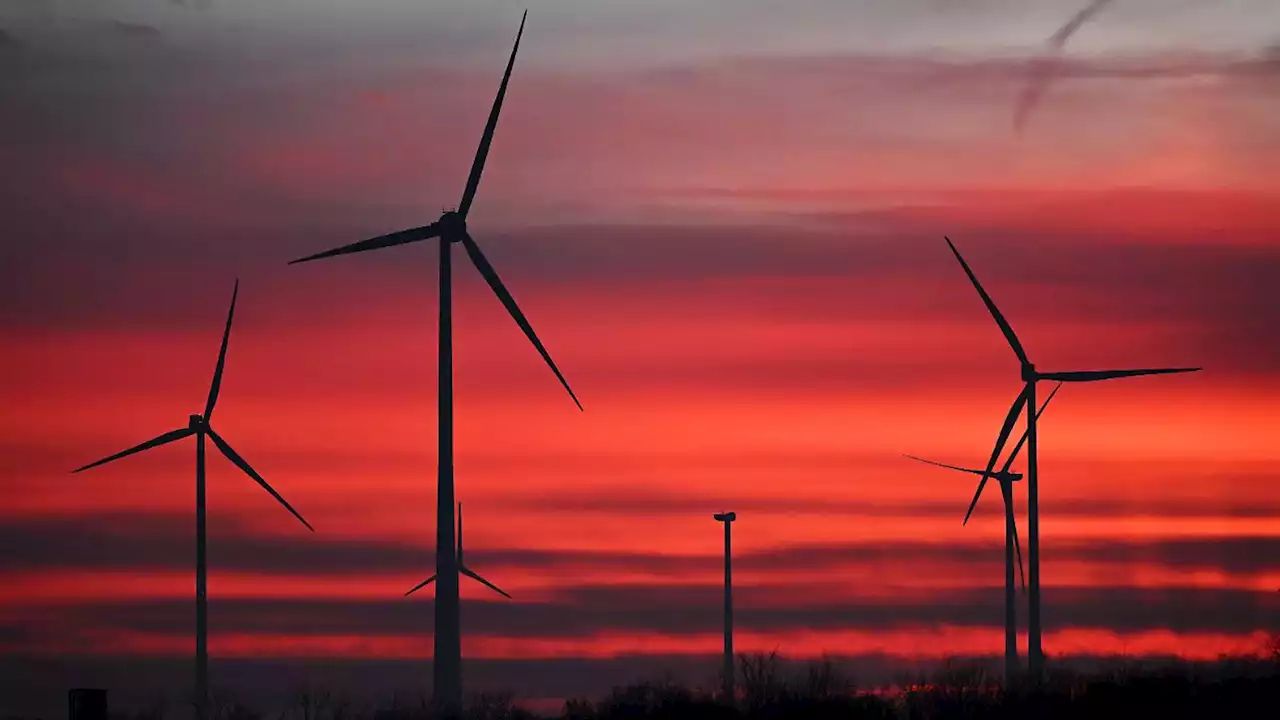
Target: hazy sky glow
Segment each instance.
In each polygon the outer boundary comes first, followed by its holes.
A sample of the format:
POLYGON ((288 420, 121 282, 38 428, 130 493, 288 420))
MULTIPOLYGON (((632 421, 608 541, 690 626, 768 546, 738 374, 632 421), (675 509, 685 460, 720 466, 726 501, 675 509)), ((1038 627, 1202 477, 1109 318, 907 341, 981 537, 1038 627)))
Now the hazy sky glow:
MULTIPOLYGON (((720 531, 712 512, 736 509, 739 649, 856 656, 891 663, 1000 651, 1002 538, 998 493, 984 499, 968 528, 959 523, 973 488, 968 479, 901 459, 902 452, 979 465, 1018 386, 1016 362, 941 239, 955 240, 1042 368, 1204 365, 1204 373, 1064 388, 1041 424, 1045 645, 1051 655, 1124 653, 1205 656, 1254 650, 1280 614, 1280 490, 1274 434, 1280 390, 1280 237, 1278 3, 1117 0, 1070 39, 1055 78, 1021 138, 1011 131, 1013 107, 1038 48, 1082 3, 1050 1, 774 2, 560 2, 535 2, 471 227, 587 408, 580 414, 471 268, 459 264, 454 285, 458 496, 467 506, 468 564, 515 596, 510 602, 463 583, 465 678, 530 694, 584 693, 665 666, 709 675, 719 644, 720 531)), ((184 423, 205 396, 234 277, 243 280, 219 413, 220 431, 318 528, 313 537, 218 457, 210 461, 210 629, 215 683, 232 659, 389 661, 430 657, 429 597, 400 598, 434 565, 435 258, 425 245, 286 269, 287 259, 432 219, 457 200, 522 7, 508 2, 213 1, 205 12, 139 1, 65 4, 57 21, 0 13, 0 123, 6 241, 0 248, 0 654, 33 684, 82 682, 49 659, 187 658, 191 642, 193 448, 179 444, 73 477, 68 470, 184 423), (159 37, 128 35, 88 13, 157 27, 159 37)))

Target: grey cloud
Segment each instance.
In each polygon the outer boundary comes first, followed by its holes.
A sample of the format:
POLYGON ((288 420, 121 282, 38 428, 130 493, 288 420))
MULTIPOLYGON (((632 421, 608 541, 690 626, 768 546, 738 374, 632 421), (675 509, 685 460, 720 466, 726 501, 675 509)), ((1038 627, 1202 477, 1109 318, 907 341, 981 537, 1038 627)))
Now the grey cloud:
MULTIPOLYGON (((488 507, 510 511, 531 510, 607 513, 639 513, 647 515, 705 515, 709 509, 729 502, 738 512, 776 515, 788 513, 846 515, 876 515, 910 517, 957 517, 957 508, 967 503, 964 496, 971 486, 961 479, 957 485, 958 503, 938 500, 895 501, 891 502, 824 497, 726 498, 689 492, 679 494, 611 487, 607 492, 543 493, 521 493, 513 490, 486 501, 488 507)), ((1137 502, 1098 497, 1067 499, 1041 498, 1041 511, 1056 516, 1103 518, 1149 517, 1190 518, 1209 515, 1236 518, 1263 518, 1280 515, 1280 504, 1259 502, 1251 498, 1217 503, 1173 503, 1154 498, 1137 502)), ((775 467, 781 469, 852 467, 869 459, 857 456, 821 458, 782 455, 738 458, 676 458, 671 463, 686 469, 704 467, 718 469, 775 467)), ((621 458, 613 464, 626 466, 626 459, 621 458)))
MULTIPOLYGON (((583 586, 560 591, 554 600, 464 600, 464 621, 474 635, 506 637, 588 637, 607 632, 714 633, 719 626, 721 588, 716 582, 703 585, 583 586)), ((1133 632, 1165 629, 1176 632, 1249 633, 1269 627, 1271 593, 1257 591, 1184 588, 1048 588, 1044 591, 1046 624, 1049 629, 1080 628, 1133 632)), ((834 602, 796 600, 821 589, 817 586, 790 591, 785 606, 756 587, 746 585, 736 588, 735 623, 741 632, 773 632, 801 630, 921 630, 955 627, 987 627, 995 631, 1002 621, 1002 589, 998 588, 940 591, 923 598, 885 601, 851 598, 834 602)), ((211 631, 236 634, 418 636, 428 643, 431 631, 430 602, 420 597, 382 601, 255 600, 221 599, 211 599, 211 631)), ((19 609, 23 621, 69 638, 82 631, 105 629, 163 635, 185 635, 192 623, 190 601, 141 601, 127 603, 90 603, 74 606, 19 609)))
MULTIPOLYGON (((1041 301, 1038 311, 1117 313, 1129 321, 1198 313, 1230 323, 1242 320, 1237 311, 1267 312, 1259 284, 1280 266, 1280 252, 1270 247, 1176 243, 1156 245, 1118 233, 1099 235, 986 224, 925 222, 901 211, 887 229, 860 227, 856 219, 843 231, 813 227, 776 228, 756 226, 715 228, 627 225, 565 226, 485 233, 478 239, 515 289, 605 279, 620 285, 742 278, 760 275, 851 280, 849 304, 857 305, 871 293, 851 281, 860 278, 901 277, 904 299, 911 300, 913 286, 963 279, 946 253, 941 235, 950 234, 976 265, 983 280, 999 288, 1015 277, 1033 276, 1056 296, 1071 291, 1097 309, 1041 301), (1036 243, 1025 240, 1028 232, 1036 232, 1036 243)), ((181 282, 163 272, 163 264, 195 249, 229 271, 228 250, 240 246, 239 254, 267 266, 323 245, 303 231, 280 236, 268 245, 248 234, 236 234, 199 249, 186 236, 177 242, 160 235, 121 238, 112 248, 84 235, 14 259, 19 265, 10 271, 26 296, 43 295, 60 307, 59 260, 80 254, 101 269, 125 271, 127 263, 149 267, 160 257, 160 272, 141 276, 135 272, 108 283, 130 283, 161 295, 181 282)), ((410 249, 362 261, 356 269, 401 279, 425 276, 432 259, 410 249)), ((802 291, 759 299, 758 309, 766 313, 781 302, 830 301, 802 291)), ((818 306, 776 310, 774 314, 808 317, 850 313, 847 307, 824 309, 818 306)), ((9 324, 58 324, 60 318, 11 312, 9 324)), ((954 302, 931 307, 929 312, 963 312, 954 302)), ((152 299, 122 294, 121 299, 152 307, 152 299)), ((76 306, 91 314, 99 304, 76 299, 76 306)), ((878 313, 895 313, 891 305, 877 308, 878 313)), ((964 290, 963 282, 955 282, 959 296, 964 290)), ((362 235, 353 227, 348 237, 362 235)), ((319 271, 326 280, 335 274, 319 271)))
MULTIPOLYGON (((952 52, 881 54, 855 52, 758 57, 746 56, 694 65, 683 65, 635 72, 635 77, 655 81, 681 79, 684 84, 718 89, 731 77, 744 87, 771 87, 789 79, 796 83, 780 92, 799 93, 816 87, 849 93, 879 87, 903 86, 923 90, 936 90, 950 87, 970 91, 980 86, 1022 90, 1030 73, 1045 62, 1037 56, 985 56, 952 52)), ((1058 79, 1133 81, 1190 79, 1211 76, 1227 80, 1247 81, 1273 73, 1276 69, 1273 51, 1269 46, 1234 52, 1200 52, 1192 50, 1168 50, 1150 53, 1113 53, 1089 56, 1062 57, 1054 59, 1053 76, 1058 79)))
MULTIPOLYGON (((121 514, 89 519, 18 520, 0 524, 0 547, 15 548, 0 561, 0 569, 17 570, 68 568, 125 569, 187 569, 192 564, 193 518, 179 515, 121 514)), ((430 549, 398 544, 353 540, 338 542, 287 537, 269 538, 247 535, 239 523, 214 516, 209 521, 210 565, 216 569, 301 573, 314 572, 343 574, 384 571, 392 568, 409 572, 431 565, 433 554, 430 549)))
POLYGON ((153 26, 145 24, 128 22, 116 20, 110 22, 108 26, 118 33, 130 37, 145 39, 157 39, 163 36, 161 31, 153 26))
MULTIPOLYGON (((292 197, 224 163, 237 152, 235 137, 246 133, 262 140, 339 106, 354 85, 401 72, 374 68, 318 85, 314 77, 295 85, 284 76, 175 53, 172 61, 158 64, 137 58, 112 64, 53 59, 24 77, 5 76, 20 101, 0 108, 0 126, 23 140, 0 152, 25 182, 0 192, 0 205, 20 241, 0 250, 0 322, 47 328, 85 323, 146 322, 135 312, 170 318, 193 311, 202 284, 188 273, 228 275, 249 271, 302 284, 341 276, 322 270, 283 274, 283 261, 302 253, 386 230, 409 211, 360 202, 319 202, 292 197), (153 212, 139 214, 110 195, 88 196, 67 190, 68 174, 85 187, 110 181, 145 202, 154 193, 153 212), (168 299, 164 304, 139 296, 143 291, 168 299), (101 297, 119 297, 116 305, 99 302, 101 297), (256 86, 247 78, 270 77, 256 86)), ((803 219, 793 226, 693 227, 632 225, 553 227, 488 233, 483 242, 515 287, 601 278, 616 284, 724 278, 771 272, 801 277, 903 277, 904 287, 927 282, 918 269, 941 233, 956 231, 956 223, 922 219, 905 210, 803 219), (836 220, 848 222, 840 232, 830 228, 836 220)), ((1059 240, 1092 257, 1069 263, 1055 241, 1052 254, 1018 258, 1041 271, 1139 269, 1128 277, 1149 278, 1142 299, 1125 312, 1161 317, 1190 312, 1193 304, 1171 289, 1180 284, 1210 296, 1200 306, 1222 311, 1250 308, 1215 326, 1202 344, 1211 349, 1231 346, 1270 325, 1257 283, 1277 261, 1274 253, 1227 248, 1200 237, 1200 248, 1143 248, 1140 254, 1111 249, 1112 238, 1065 236, 1046 227, 1016 228, 972 227, 969 231, 1003 239, 1011 255, 1031 246, 1016 235, 1034 230, 1044 243, 1059 240), (1187 277, 1154 270, 1171 264, 1187 277), (1112 262, 1098 263, 1101 252, 1114 253, 1112 262), (1192 272, 1205 259, 1207 273, 1192 272)), ((879 82, 899 88, 912 81, 961 83, 1017 75, 1010 61, 964 62, 924 58, 847 57, 776 59, 687 68, 677 83, 670 71, 620 74, 617 87, 658 88, 684 83, 686 93, 722 92, 727 77, 741 101, 755 84, 844 94, 843 83, 879 82)), ((1092 59, 1071 65, 1078 77, 1247 71, 1261 61, 1217 56, 1206 58, 1092 59)), ((596 76, 534 75, 526 82, 568 86, 568 96, 601 103, 616 93, 596 76)), ((1265 346, 1262 353, 1224 352, 1224 360, 1274 368, 1280 349, 1265 346)), ((419 71, 414 83, 440 84, 444 98, 458 93, 459 74, 419 71)), ((366 263, 380 274, 412 272, 398 257, 380 257, 366 263)), ((452 198, 456 183, 433 170, 429 156, 416 164, 452 198)), ((857 302, 857 283, 850 283, 851 304, 857 302)))
MULTIPOLYGON (((11 548, 0 560, 0 572, 64 569, 185 570, 191 566, 191 519, 175 515, 120 514, 83 518, 9 520, 0 525, 0 547, 11 548)), ((413 578, 432 565, 434 553, 426 534, 421 544, 287 535, 266 537, 249 534, 232 521, 213 517, 210 529, 210 562, 213 569, 288 575, 348 575, 400 573, 413 578)), ((1214 570, 1230 574, 1255 574, 1274 569, 1280 538, 1262 537, 1144 540, 1111 539, 1087 542, 1060 542, 1044 548, 1052 562, 1080 561, 1098 565, 1151 563, 1183 570, 1214 570)), ((997 538, 975 536, 970 544, 905 542, 847 543, 787 547, 738 554, 738 566, 756 573, 801 568, 837 570, 891 563, 998 565, 997 538)), ((639 551, 534 550, 513 547, 471 547, 467 553, 476 566, 488 569, 519 568, 524 572, 557 574, 573 568, 593 567, 601 571, 637 571, 661 574, 696 572, 717 566, 716 555, 686 557, 639 551)), ((900 513, 905 517, 945 513, 959 517, 960 502, 896 506, 827 503, 826 512, 868 515, 900 513)), ((805 509, 813 513, 820 508, 785 502, 735 505, 737 511, 774 515, 805 509)), ((703 512, 719 505, 710 501, 664 509, 656 512, 703 512)), ((1069 516, 1070 505, 1050 504, 1045 510, 1069 516)), ((615 509, 652 514, 640 502, 615 509)), ((1077 509, 1096 512, 1096 505, 1077 509)))

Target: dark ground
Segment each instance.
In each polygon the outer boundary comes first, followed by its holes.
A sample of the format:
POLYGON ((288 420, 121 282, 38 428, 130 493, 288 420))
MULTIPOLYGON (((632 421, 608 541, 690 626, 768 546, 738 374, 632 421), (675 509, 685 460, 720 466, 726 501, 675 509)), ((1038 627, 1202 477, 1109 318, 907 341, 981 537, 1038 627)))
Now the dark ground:
MULTIPOLYGON (((899 673, 893 682, 874 686, 860 683, 847 662, 832 660, 793 664, 775 655, 740 656, 737 708, 727 707, 711 695, 716 679, 708 674, 702 683, 679 683, 668 659, 658 659, 646 676, 666 679, 627 684, 622 681, 601 697, 537 702, 534 708, 518 707, 513 692, 483 692, 469 697, 467 716, 481 720, 552 717, 574 720, 625 718, 815 718, 922 720, 957 718, 1034 718, 1044 720, 1134 718, 1170 720, 1200 718, 1280 719, 1280 652, 1269 657, 1227 658, 1211 663, 1164 661, 1095 660, 1089 663, 1053 663, 1042 687, 1021 686, 1003 687, 989 660, 951 661, 929 672, 899 673)), ((422 691, 390 690, 377 702, 361 702, 343 688, 315 682, 322 677, 311 670, 289 690, 278 692, 274 702, 255 704, 246 697, 216 691, 209 720, 432 720, 422 691)), ((66 685, 40 690, 10 675, 0 698, 0 719, 21 718, 60 720, 66 716, 66 685), (58 702, 58 710, 37 715, 14 712, 12 691, 39 693, 58 702)), ((192 712, 178 697, 155 694, 149 698, 111 691, 112 720, 188 720, 192 712)), ((566 662, 552 662, 517 679, 516 685, 535 683, 567 671, 566 662)), ((421 676, 422 664, 416 664, 412 676, 400 678, 374 667, 365 679, 382 681, 365 687, 389 687, 421 676)), ((601 681, 609 674, 608 663, 592 662, 601 681)), ((686 678, 695 675, 707 666, 678 668, 686 678)), ((116 677, 120 687, 128 687, 128 678, 116 677)))

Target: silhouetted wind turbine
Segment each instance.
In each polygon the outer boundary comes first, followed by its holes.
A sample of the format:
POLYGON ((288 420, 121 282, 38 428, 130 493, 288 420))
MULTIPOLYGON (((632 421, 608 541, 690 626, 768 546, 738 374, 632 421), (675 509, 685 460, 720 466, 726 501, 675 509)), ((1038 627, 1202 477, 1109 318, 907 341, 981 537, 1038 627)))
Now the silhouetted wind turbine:
POLYGON ((455 243, 462 244, 473 263, 581 410, 582 406, 503 283, 468 232, 466 222, 488 154, 524 27, 526 11, 481 139, 459 207, 456 211, 447 211, 432 224, 365 240, 296 260, 290 264, 404 244, 435 238, 440 238, 439 272, 438 453, 437 536, 436 541, 437 582, 433 663, 434 691, 437 706, 445 711, 456 710, 461 703, 461 659, 458 584, 458 571, 453 555, 454 533, 452 511, 454 502, 453 451, 451 268, 450 247, 455 243))
MULTIPOLYGON (((511 600, 510 595, 467 567, 464 562, 463 555, 462 510, 462 505, 458 502, 458 533, 456 557, 457 568, 459 572, 485 585, 496 592, 511 600)), ((407 592, 404 596, 408 596, 436 580, 438 576, 434 574, 407 592)))
POLYGON ((255 481, 309 529, 314 532, 314 528, 233 449, 211 426, 211 418, 219 396, 238 289, 238 279, 235 286, 218 357, 203 415, 190 415, 187 427, 168 432, 141 444, 82 467, 72 472, 77 473, 118 459, 194 435, 196 439, 196 701, 197 717, 203 720, 207 711, 208 694, 206 521, 205 454, 205 436, 209 438, 224 456, 255 481))
MULTIPOLYGON (((1014 573, 1014 557, 1016 552, 1017 568, 1025 594, 1027 586, 1020 545, 1017 533, 1012 483, 1022 479, 1022 474, 1011 472, 1010 468, 1027 439, 1028 435, 1024 433, 1010 454, 1001 470, 986 476, 996 480, 1000 483, 1004 505, 1005 523, 1005 674, 1006 682, 1011 682, 1016 677, 1018 664, 1015 578, 1014 573)), ((921 462, 975 475, 984 476, 983 471, 946 464, 906 454, 905 457, 921 462)), ((1061 387, 1060 382, 1036 413, 1037 419, 1061 387)))
POLYGON ((1065 382, 1088 382, 1136 376, 1193 372, 1202 368, 1174 368, 1057 372, 1041 373, 1030 360, 1010 325, 1001 313, 949 238, 944 238, 1019 360, 1024 387, 1015 399, 1007 415, 990 458, 965 517, 966 525, 1024 404, 1027 408, 1027 431, 1028 463, 1027 467, 1030 586, 1028 629, 1028 665, 1033 678, 1041 678, 1042 665, 1039 548, 1038 464, 1035 406, 1036 383, 1041 380, 1065 382))
POLYGON ((724 512, 713 515, 714 519, 724 524, 724 641, 723 645, 722 690, 725 701, 732 704, 735 699, 735 679, 733 653, 733 616, 732 593, 731 536, 731 525, 736 519, 736 512, 724 512))

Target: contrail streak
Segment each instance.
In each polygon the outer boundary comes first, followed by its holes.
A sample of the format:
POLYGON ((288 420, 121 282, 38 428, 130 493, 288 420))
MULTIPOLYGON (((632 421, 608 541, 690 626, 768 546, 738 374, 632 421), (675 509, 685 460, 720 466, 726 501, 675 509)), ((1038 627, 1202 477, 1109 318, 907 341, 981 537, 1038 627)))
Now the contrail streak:
POLYGON ((1025 126, 1030 114, 1038 104, 1050 81, 1058 59, 1066 42, 1077 30, 1114 0, 1094 0, 1091 4, 1081 10, 1051 36, 1046 42, 1053 56, 1042 57, 1033 64, 1031 78, 1019 99, 1014 116, 1014 127, 1016 132, 1021 133, 1025 126))

